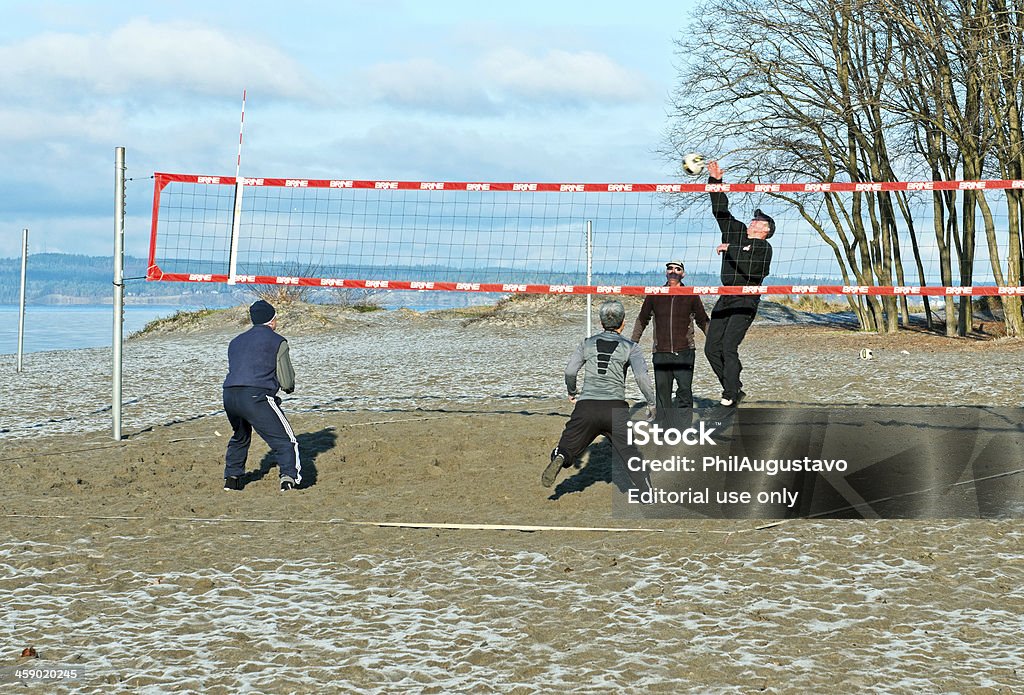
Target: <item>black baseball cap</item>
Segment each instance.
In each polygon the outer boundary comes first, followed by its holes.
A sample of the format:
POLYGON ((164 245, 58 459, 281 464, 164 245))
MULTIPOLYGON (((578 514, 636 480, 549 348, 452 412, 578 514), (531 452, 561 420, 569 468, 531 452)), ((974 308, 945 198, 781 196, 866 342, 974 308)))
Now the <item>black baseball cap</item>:
POLYGON ((769 226, 769 230, 768 239, 775 233, 776 225, 774 219, 766 214, 759 208, 754 211, 753 219, 768 222, 769 226))

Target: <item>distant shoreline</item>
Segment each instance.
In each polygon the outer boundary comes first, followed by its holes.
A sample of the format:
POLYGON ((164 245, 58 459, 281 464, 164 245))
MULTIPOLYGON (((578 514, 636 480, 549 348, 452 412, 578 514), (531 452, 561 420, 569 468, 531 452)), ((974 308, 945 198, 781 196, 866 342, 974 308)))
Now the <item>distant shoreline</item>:
MULTIPOLYGON (((205 297, 186 295, 174 295, 170 296, 125 296, 125 307, 138 306, 207 306, 211 308, 228 308, 238 303, 234 298, 226 297, 229 301, 213 302, 208 302, 205 297)), ((51 300, 45 297, 41 302, 39 297, 26 301, 26 307, 113 306, 113 297, 82 297, 66 296, 51 300)), ((16 302, 0 302, 0 307, 19 306, 16 302)))
MULTIPOLYGON (((511 294, 487 304, 447 307, 428 302, 415 306, 386 306, 381 295, 361 304, 273 301, 281 316, 283 333, 295 338, 361 326, 370 329, 395 322, 427 325, 450 321, 472 331, 509 328, 533 331, 575 325, 585 330, 587 296, 511 294)), ((227 334, 243 331, 249 324, 246 309, 249 297, 228 306, 205 305, 193 301, 175 302, 137 301, 129 296, 125 305, 125 336, 133 342, 162 336, 172 337, 196 333, 227 334)), ((111 337, 112 303, 78 303, 26 305, 26 353, 99 348, 110 349, 111 337)), ((788 334, 799 329, 829 330, 862 335, 855 314, 839 302, 813 301, 776 301, 772 298, 762 301, 754 326, 779 328, 788 334)), ((902 328, 886 340, 915 340, 914 336, 957 343, 943 334, 941 308, 933 313, 939 323, 929 329, 922 313, 911 313, 910 327, 902 328)), ((983 343, 1004 337, 1003 323, 995 316, 980 313, 975 315, 974 330, 966 340, 983 343)), ((15 354, 17 305, 0 304, 0 312, 9 319, 7 328, 0 332, 0 350, 4 354, 15 354)), ((642 296, 622 296, 630 328, 643 300, 642 296)), ((600 330, 596 311, 605 296, 598 296, 592 303, 591 331, 600 330)), ((433 293, 421 293, 415 298, 434 299, 433 293)), ((708 311, 714 299, 704 298, 708 311)))
MULTIPOLYGON (((112 309, 112 302, 85 302, 63 303, 34 303, 26 302, 26 310, 45 308, 50 309, 101 308, 112 309)), ((169 301, 159 302, 131 302, 126 300, 124 306, 125 310, 161 308, 178 309, 200 307, 201 304, 169 301)), ((19 305, 15 303, 0 303, 0 310, 17 310, 19 305)), ((208 308, 229 308, 236 305, 228 305, 208 308)))

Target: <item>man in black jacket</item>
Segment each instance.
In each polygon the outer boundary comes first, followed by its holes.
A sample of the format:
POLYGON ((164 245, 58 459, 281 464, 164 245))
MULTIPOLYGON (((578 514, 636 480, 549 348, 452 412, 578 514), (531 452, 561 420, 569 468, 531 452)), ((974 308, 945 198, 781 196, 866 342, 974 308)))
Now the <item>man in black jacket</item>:
POLYGON ((301 467, 297 440, 291 427, 280 407, 281 399, 276 395, 279 389, 291 394, 295 386, 295 376, 290 359, 287 341, 275 331, 277 324, 275 308, 263 299, 250 305, 249 312, 253 327, 231 340, 228 349, 229 371, 223 385, 223 404, 234 433, 228 442, 225 460, 224 490, 235 491, 243 490, 246 460, 254 428, 275 453, 280 476, 280 490, 285 493, 301 484, 301 467))
MULTIPOLYGON (((644 300, 633 327, 631 340, 638 343, 653 314, 654 322, 654 342, 652 359, 657 402, 657 412, 665 417, 675 408, 688 409, 693 407, 692 383, 695 360, 695 339, 694 323, 707 335, 709 319, 700 298, 692 295, 648 295, 644 300), (677 385, 675 402, 672 396, 673 384, 677 385)), ((685 266, 681 260, 673 260, 666 263, 666 287, 680 287, 685 276, 685 266)))
MULTIPOLYGON (((759 209, 755 211, 752 221, 745 225, 729 212, 727 196, 721 192, 711 192, 710 196, 713 214, 721 230, 721 242, 715 251, 722 256, 721 281, 724 286, 759 286, 769 273, 773 247, 767 241, 775 232, 775 221, 759 209)), ((745 397, 740 378, 742 367, 739 357, 738 348, 756 315, 761 296, 755 295, 722 295, 712 310, 709 329, 706 334, 705 353, 711 366, 723 387, 721 406, 734 407, 745 397)), ((709 183, 721 183, 723 170, 716 160, 708 163, 709 183)))

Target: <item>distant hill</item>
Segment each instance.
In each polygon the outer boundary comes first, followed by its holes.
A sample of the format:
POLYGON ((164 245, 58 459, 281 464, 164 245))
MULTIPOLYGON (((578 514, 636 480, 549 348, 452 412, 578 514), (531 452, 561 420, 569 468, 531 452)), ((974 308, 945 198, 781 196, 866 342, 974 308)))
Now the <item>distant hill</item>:
MULTIPOLYGON (((43 253, 29 255, 26 270, 26 304, 99 304, 112 302, 113 258, 70 254, 43 253)), ((131 303, 188 304, 198 306, 231 306, 243 301, 251 292, 222 285, 200 285, 195 283, 147 282, 141 279, 145 274, 147 259, 128 256, 125 260, 126 296, 131 303)), ((0 304, 15 304, 19 301, 21 258, 0 258, 0 304)))
MULTIPOLYGON (((42 253, 28 257, 26 302, 30 304, 103 304, 112 302, 113 257, 42 253)), ((146 259, 129 256, 125 258, 126 301, 131 304, 165 304, 214 308, 233 306, 252 301, 260 286, 242 285, 233 287, 216 283, 145 282, 146 259)), ((583 279, 569 273, 524 270, 510 267, 459 269, 440 266, 390 266, 385 269, 356 266, 318 268, 319 276, 386 280, 417 279, 475 282, 491 281, 495 278, 522 283, 557 284, 581 284, 583 279)), ((414 306, 422 308, 449 308, 495 302, 501 296, 483 293, 351 290, 310 288, 302 298, 315 303, 347 303, 372 301, 383 306, 414 306)), ((0 258, 0 304, 18 303, 21 258, 0 258)), ((665 282, 658 267, 648 273, 594 273, 594 285, 659 285, 665 282)), ((693 273, 686 278, 689 285, 718 285, 717 274, 693 273)), ((268 263, 261 268, 261 273, 282 275, 305 274, 283 265, 268 263)), ((773 276, 770 284, 820 284, 824 280, 773 276)), ((163 270, 170 272, 180 271, 171 259, 163 270)), ((219 272, 211 268, 195 272, 219 272)))
MULTIPOLYGON (((112 304, 113 258, 70 254, 43 253, 29 255, 26 272, 26 303, 36 305, 112 304)), ((261 286, 243 285, 232 287, 219 283, 148 282, 143 280, 148 259, 126 256, 124 270, 126 303, 135 305, 147 303, 214 308, 230 307, 252 302, 261 286)), ((439 309, 470 306, 494 302, 501 297, 488 293, 392 291, 328 289, 313 289, 305 296, 309 302, 349 304, 372 303, 387 307, 408 306, 439 309)), ((0 258, 0 304, 17 304, 19 300, 21 258, 0 258)))

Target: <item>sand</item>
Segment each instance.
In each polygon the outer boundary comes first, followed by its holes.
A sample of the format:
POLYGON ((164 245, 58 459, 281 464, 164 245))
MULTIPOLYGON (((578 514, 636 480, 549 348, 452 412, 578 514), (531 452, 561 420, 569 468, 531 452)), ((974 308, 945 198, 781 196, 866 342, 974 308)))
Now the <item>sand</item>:
MULTIPOLYGON (((288 331, 300 386, 284 406, 300 439, 307 487, 281 495, 265 445, 256 443, 250 455, 250 480, 241 494, 221 490, 222 456, 229 428, 218 404, 226 342, 239 326, 216 324, 129 341, 126 348, 125 441, 113 442, 102 403, 109 400, 109 350, 33 354, 4 414, 5 474, 0 506, 8 530, 0 537, 0 679, 18 664, 81 669, 79 680, 32 684, 34 692, 854 692, 1019 692, 1024 674, 1024 528, 1018 520, 858 521, 766 521, 633 520, 613 518, 606 444, 597 442, 579 469, 564 473, 553 490, 540 487, 539 475, 572 407, 562 396, 561 369, 583 330, 578 314, 556 310, 539 317, 341 314, 330 326, 288 331), (568 527, 560 530, 457 529, 374 525, 378 523, 568 527), (18 657, 30 645, 40 658, 18 657)), ((763 319, 744 343, 748 391, 754 404, 933 404, 1020 406, 1022 342, 945 339, 928 335, 868 336, 830 326, 786 325, 763 319), (872 347, 875 360, 858 359, 861 347, 872 347)), ((698 397, 709 401, 715 395, 706 365, 694 382, 698 397)))

